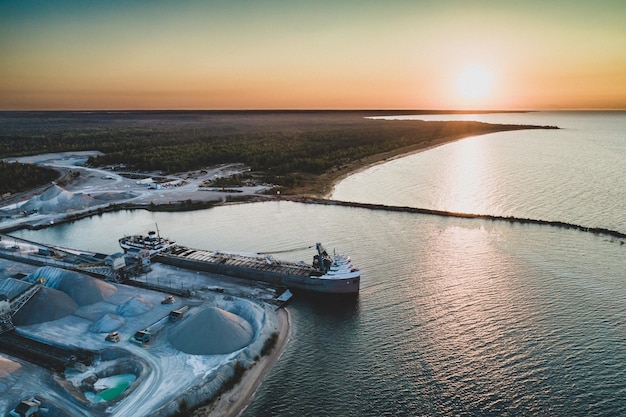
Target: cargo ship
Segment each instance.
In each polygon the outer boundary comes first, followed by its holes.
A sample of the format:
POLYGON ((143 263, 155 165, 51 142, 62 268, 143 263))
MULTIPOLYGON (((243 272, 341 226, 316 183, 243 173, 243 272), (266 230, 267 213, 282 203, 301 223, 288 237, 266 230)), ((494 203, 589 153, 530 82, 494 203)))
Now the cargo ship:
POLYGON ((147 236, 127 236, 119 239, 120 246, 126 251, 148 251, 153 259, 158 262, 179 267, 215 273, 268 283, 277 286, 286 287, 293 291, 305 291, 315 293, 357 295, 360 288, 360 270, 353 265, 350 256, 336 254, 330 255, 320 243, 316 244, 316 253, 311 264, 278 260, 271 256, 251 255, 194 249, 178 245, 174 241, 160 237, 157 233, 151 233, 147 236))

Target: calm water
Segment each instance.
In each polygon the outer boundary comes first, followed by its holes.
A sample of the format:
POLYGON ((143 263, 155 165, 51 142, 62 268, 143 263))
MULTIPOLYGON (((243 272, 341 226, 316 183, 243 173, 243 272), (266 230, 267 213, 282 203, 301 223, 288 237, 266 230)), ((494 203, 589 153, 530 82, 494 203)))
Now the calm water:
MULTIPOLYGON (((604 113, 541 113, 499 114, 463 117, 493 123, 552 125, 560 126, 561 130, 519 131, 480 136, 380 165, 350 177, 336 187, 333 198, 341 200, 419 207, 452 211, 563 221, 591 227, 603 227, 616 229, 626 232, 626 162, 626 112, 608 112, 604 113)), ((450 120, 456 117, 454 116, 406 117, 433 120, 450 120)))
MULTIPOLYGON (((223 207, 191 213, 151 213, 143 211, 112 213, 41 231, 15 233, 28 239, 108 252, 118 251, 117 238, 125 233, 144 232, 158 222, 161 233, 190 246, 222 250, 263 251, 301 247, 321 240, 329 248, 349 253, 362 271, 362 290, 358 300, 349 303, 299 299, 289 306, 293 322, 293 337, 285 353, 260 388, 244 416, 280 416, 481 415, 506 416, 531 415, 626 415, 626 245, 615 239, 556 228, 337 207, 313 206, 282 202, 223 207)), ((535 131, 491 135, 463 141, 378 167, 346 180, 337 187, 336 198, 391 204, 568 221, 626 231, 623 208, 625 184, 622 161, 626 155, 624 114, 540 114, 510 116, 568 128, 561 131, 535 131), (475 189, 483 198, 457 198, 464 188, 451 185, 479 174, 460 175, 452 168, 471 169, 461 156, 479 162, 480 186, 475 189), (535 185, 521 190, 514 187, 529 182, 535 185), (434 186, 428 184, 430 175, 438 175, 434 186), (574 192, 576 203, 564 204, 574 192), (477 153, 467 150, 480 142, 477 153), (408 159, 414 161, 406 167, 400 163, 408 159)), ((310 260, 311 251, 289 253, 289 258, 310 260)))

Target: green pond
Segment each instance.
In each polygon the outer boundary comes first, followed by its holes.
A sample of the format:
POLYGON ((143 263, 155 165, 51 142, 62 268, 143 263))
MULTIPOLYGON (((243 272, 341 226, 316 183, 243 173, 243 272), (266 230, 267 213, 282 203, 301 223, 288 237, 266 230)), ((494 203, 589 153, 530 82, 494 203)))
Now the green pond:
POLYGON ((91 392, 89 391, 85 392, 85 396, 89 401, 93 403, 110 401, 116 398, 121 394, 136 380, 136 376, 133 374, 121 374, 119 375, 115 375, 97 380, 94 384, 94 389, 98 392, 91 392))

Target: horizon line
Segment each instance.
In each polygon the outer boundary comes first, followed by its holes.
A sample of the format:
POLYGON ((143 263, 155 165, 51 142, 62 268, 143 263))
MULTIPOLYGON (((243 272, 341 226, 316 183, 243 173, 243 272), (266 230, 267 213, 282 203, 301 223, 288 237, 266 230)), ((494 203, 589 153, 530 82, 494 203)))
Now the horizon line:
POLYGON ((300 109, 277 108, 271 109, 258 108, 236 109, 232 108, 216 109, 200 109, 196 108, 180 109, 167 108, 157 109, 127 109, 123 108, 117 109, 70 109, 0 109, 1 113, 16 112, 26 113, 47 112, 98 113, 108 113, 157 112, 228 112, 232 113, 255 112, 279 113, 294 112, 362 112, 412 112, 437 114, 452 113, 466 114, 487 113, 513 113, 536 112, 589 112, 596 111, 600 112, 611 111, 626 111, 626 108, 572 108, 550 109, 404 109, 400 108, 396 109, 357 108, 347 109, 320 108, 300 109))

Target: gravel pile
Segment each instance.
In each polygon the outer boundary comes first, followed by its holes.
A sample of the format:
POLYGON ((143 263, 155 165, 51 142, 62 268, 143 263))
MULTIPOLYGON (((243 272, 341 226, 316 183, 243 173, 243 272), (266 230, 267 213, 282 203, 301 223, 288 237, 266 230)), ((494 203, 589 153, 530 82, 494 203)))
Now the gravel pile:
POLYGON ((118 307, 117 312, 119 314, 126 317, 139 315, 150 311, 153 307, 152 303, 140 297, 133 297, 123 304, 118 307))
POLYGON ((109 313, 107 313, 98 320, 90 325, 89 328, 90 331, 96 333, 108 333, 116 330, 123 326, 126 322, 125 318, 109 313))
POLYGON ((254 336, 254 332, 249 322, 239 316, 216 307, 209 307, 183 321, 169 336, 170 343, 179 350, 189 354, 204 355, 227 354, 240 349, 250 344, 254 336))
POLYGON ((87 208, 98 203, 90 196, 80 193, 72 193, 65 190, 58 186, 53 186, 41 195, 34 197, 21 206, 21 210, 26 211, 35 210, 43 214, 77 210, 87 208))
POLYGON ((26 326, 59 319, 72 314, 77 310, 78 306, 76 302, 67 294, 58 290, 46 287, 42 287, 13 317, 13 324, 26 326))
POLYGON ((45 279, 45 286, 61 291, 67 294, 80 306, 92 304, 103 301, 115 293, 117 289, 114 285, 92 277, 75 272, 65 270, 46 266, 39 269, 24 279, 28 281, 33 282, 40 278, 45 279))
MULTIPOLYGON (((23 280, 32 283, 41 277, 45 280, 44 284, 35 295, 13 316, 13 322, 17 325, 31 325, 59 319, 72 314, 81 306, 97 303, 106 299, 117 291, 117 287, 103 281, 78 273, 51 267, 43 267, 38 269, 23 280)), ((8 292, 14 292, 19 287, 23 289, 29 288, 27 284, 8 281, 5 285, 8 292)), ((18 294, 10 294, 14 296, 18 294)))

